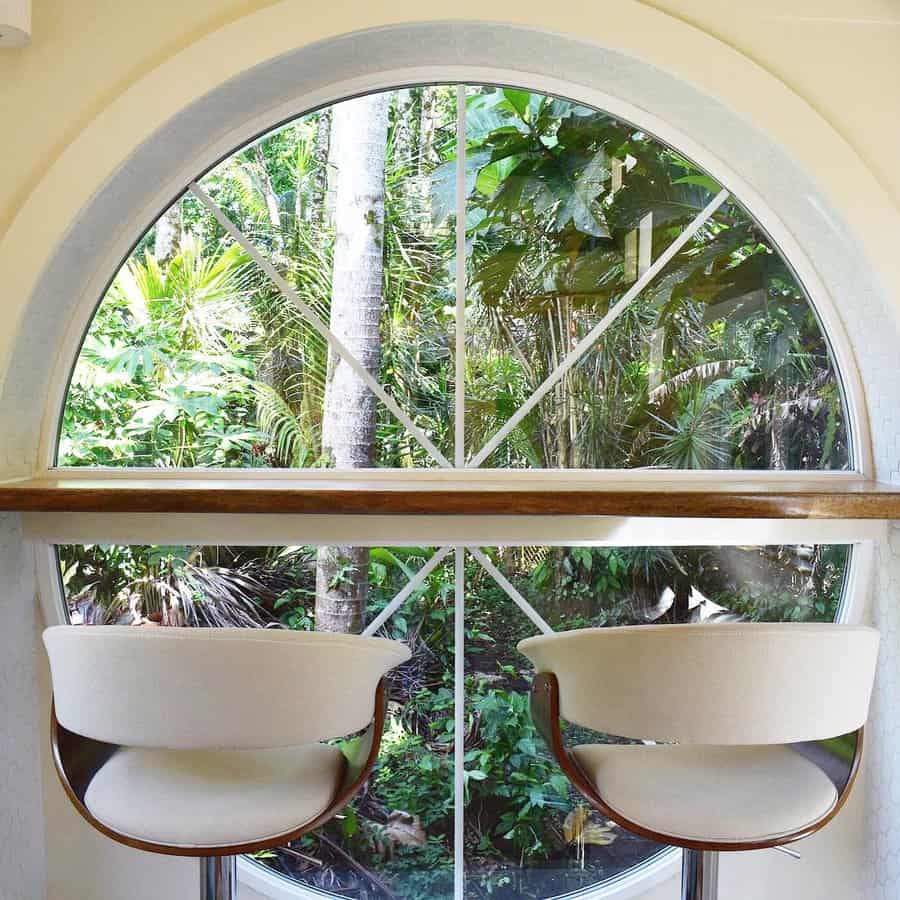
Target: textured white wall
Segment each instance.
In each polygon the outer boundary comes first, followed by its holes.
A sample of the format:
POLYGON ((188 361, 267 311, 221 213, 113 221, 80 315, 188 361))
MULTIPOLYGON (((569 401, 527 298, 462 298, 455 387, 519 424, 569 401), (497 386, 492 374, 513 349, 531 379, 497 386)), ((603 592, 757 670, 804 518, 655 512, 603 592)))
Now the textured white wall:
POLYGON ((36 763, 41 753, 41 731, 38 711, 43 708, 36 649, 39 626, 35 596, 34 567, 21 536, 18 516, 0 513, 0 900, 38 900, 44 896, 45 875, 44 854, 44 823, 41 804, 41 771, 36 763))

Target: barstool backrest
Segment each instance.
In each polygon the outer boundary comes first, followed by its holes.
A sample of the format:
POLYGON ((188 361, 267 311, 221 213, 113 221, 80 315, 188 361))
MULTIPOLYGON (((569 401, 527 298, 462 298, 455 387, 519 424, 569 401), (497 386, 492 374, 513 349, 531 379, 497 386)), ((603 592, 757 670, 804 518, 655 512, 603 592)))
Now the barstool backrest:
POLYGON ((178 749, 257 749, 293 746, 349 735, 370 725, 377 683, 388 670, 410 658, 409 648, 399 642, 349 635, 278 630, 104 626, 55 626, 43 632, 50 663, 57 720, 68 730, 96 740, 135 747, 178 749))
POLYGON ((868 627, 825 624, 750 624, 658 625, 585 629, 529 638, 519 644, 520 651, 532 661, 538 672, 552 672, 558 678, 561 714, 567 720, 603 732, 633 738, 703 744, 781 744, 830 738, 857 730, 867 718, 879 643, 878 632, 868 627))

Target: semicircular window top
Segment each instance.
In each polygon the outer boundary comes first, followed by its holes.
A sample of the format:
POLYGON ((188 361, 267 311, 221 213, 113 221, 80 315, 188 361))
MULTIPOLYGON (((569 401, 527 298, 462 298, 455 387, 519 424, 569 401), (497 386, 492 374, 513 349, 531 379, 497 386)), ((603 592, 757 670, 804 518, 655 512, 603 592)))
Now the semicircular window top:
POLYGON ((507 87, 438 85, 393 90, 348 100, 297 118, 238 150, 194 182, 139 240, 101 298, 72 372, 58 433, 58 465, 95 467, 358 468, 368 467, 621 468, 820 470, 848 469, 854 464, 841 381, 819 319, 801 283, 764 230, 726 190, 684 155, 629 123, 570 100, 507 87))

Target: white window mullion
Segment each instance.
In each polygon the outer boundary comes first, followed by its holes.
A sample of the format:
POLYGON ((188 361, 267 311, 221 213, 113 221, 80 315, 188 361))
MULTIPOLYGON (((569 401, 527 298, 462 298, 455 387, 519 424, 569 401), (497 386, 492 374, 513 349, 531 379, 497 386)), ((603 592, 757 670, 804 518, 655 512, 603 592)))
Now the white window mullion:
POLYGON ((471 547, 470 552, 479 563, 493 578, 506 594, 541 632, 545 634, 553 634, 553 629, 495 565, 480 548, 471 547))
POLYGON ((466 164, 466 85, 457 85, 457 112, 456 135, 457 148, 456 171, 456 221, 455 226, 456 248, 456 265, 455 270, 456 290, 455 343, 455 432, 454 463, 457 468, 465 467, 465 371, 466 303, 466 164))
POLYGON ((454 646, 454 867, 454 900, 464 900, 465 892, 464 844, 465 824, 465 674, 465 571, 465 547, 456 546, 455 551, 454 646))
POLYGON ((451 547, 442 547, 434 554, 422 568, 417 571, 407 584, 366 628, 362 632, 362 636, 372 636, 384 625, 403 604, 416 589, 420 587, 431 573, 451 551, 451 547))

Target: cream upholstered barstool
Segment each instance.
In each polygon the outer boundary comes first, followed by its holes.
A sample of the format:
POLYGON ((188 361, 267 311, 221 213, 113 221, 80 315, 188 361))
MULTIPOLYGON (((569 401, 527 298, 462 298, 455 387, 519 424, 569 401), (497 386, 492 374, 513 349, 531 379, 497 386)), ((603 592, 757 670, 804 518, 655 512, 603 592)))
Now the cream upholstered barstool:
POLYGON ((136 848, 166 854, 205 857, 201 872, 203 900, 232 900, 235 894, 235 854, 260 850, 295 839, 330 819, 358 793, 376 761, 386 709, 383 675, 411 655, 404 644, 380 639, 324 633, 226 628, 131 628, 120 626, 56 626, 44 631, 53 684, 52 745, 57 771, 70 800, 89 823, 108 837, 136 848), (322 741, 366 730, 347 753, 322 741))
POLYGON ((669 625, 585 629, 524 639, 518 646, 538 670, 531 689, 531 714, 566 776, 595 809, 630 831, 656 841, 684 848, 682 900, 716 900, 718 852, 778 847, 814 833, 834 817, 850 794, 859 763, 879 643, 878 633, 869 627, 822 624, 749 624, 669 625), (591 729, 648 743, 564 746, 559 717, 591 729), (846 735, 852 749, 837 774, 821 741, 846 735))

